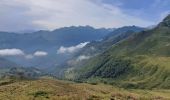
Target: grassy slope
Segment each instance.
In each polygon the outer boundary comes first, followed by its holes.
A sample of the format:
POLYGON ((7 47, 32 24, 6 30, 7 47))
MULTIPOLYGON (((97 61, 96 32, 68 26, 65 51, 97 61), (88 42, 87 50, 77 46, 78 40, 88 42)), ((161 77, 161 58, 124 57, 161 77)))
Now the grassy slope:
POLYGON ((168 23, 170 23, 169 19, 167 22, 167 20, 168 16, 164 21, 159 24, 156 28, 148 31, 144 31, 136 34, 123 41, 118 43, 114 45, 108 50, 102 54, 94 58, 93 58, 78 71, 78 73, 74 73, 76 77, 75 78, 79 80, 90 79, 95 79, 99 77, 102 78, 108 78, 107 83, 111 78, 112 80, 111 84, 115 84, 128 88, 149 88, 147 89, 156 88, 166 88, 170 89, 170 56, 170 27, 168 23))
POLYGON ((147 90, 139 90, 131 89, 127 90, 120 88, 115 87, 108 85, 100 84, 96 85, 92 85, 84 83, 74 83, 70 82, 62 81, 51 79, 44 78, 42 79, 31 81, 24 81, 16 82, 11 84, 3 85, 0 86, 0 100, 107 100, 115 98, 120 98, 120 100, 131 99, 140 99, 145 100, 156 99, 170 99, 170 91, 168 90, 151 90, 153 91, 147 90))
POLYGON ((66 66, 70 66, 64 69, 67 70, 63 72, 66 74, 64 76, 68 79, 74 78, 74 74, 73 70, 80 67, 86 63, 86 60, 78 61, 77 62, 77 58, 83 55, 90 57, 94 57, 93 56, 101 54, 103 52, 111 47, 112 45, 117 43, 123 40, 136 33, 136 32, 140 32, 146 29, 134 26, 126 26, 128 27, 124 26, 126 27, 122 27, 115 30, 102 40, 100 41, 95 41, 91 42, 83 48, 83 49, 76 53, 74 57, 70 60, 68 62, 66 66))

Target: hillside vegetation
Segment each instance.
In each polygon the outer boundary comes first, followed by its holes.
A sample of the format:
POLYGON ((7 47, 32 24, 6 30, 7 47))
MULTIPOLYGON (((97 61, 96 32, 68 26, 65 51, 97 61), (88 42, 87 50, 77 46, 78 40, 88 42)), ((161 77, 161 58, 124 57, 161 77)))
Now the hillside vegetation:
POLYGON ((100 54, 101 54, 111 47, 113 45, 131 36, 137 32, 140 32, 147 29, 135 26, 126 26, 124 27, 123 27, 116 29, 108 35, 101 40, 99 41, 93 41, 88 44, 82 49, 78 52, 74 54, 74 56, 70 59, 63 65, 62 64, 62 68, 66 70, 65 73, 65 77, 69 78, 69 79, 74 77, 74 72, 72 73, 72 70, 80 67, 85 64, 88 59, 100 54), (81 57, 84 57, 84 60, 80 60, 81 57), (71 76, 70 72, 71 73, 73 74, 71 76), (64 66, 66 67, 63 67, 64 66))
POLYGON ((117 85, 121 87, 128 88, 145 88, 149 89, 158 88, 166 88, 170 89, 170 51, 170 15, 164 19, 157 27, 151 30, 144 31, 135 34, 126 39, 115 44, 108 50, 107 50, 103 53, 97 56, 92 58, 80 67, 78 68, 74 71, 72 73, 68 73, 67 77, 70 74, 73 76, 72 79, 78 81, 84 81, 88 82, 93 81, 93 82, 97 80, 101 82, 117 85))

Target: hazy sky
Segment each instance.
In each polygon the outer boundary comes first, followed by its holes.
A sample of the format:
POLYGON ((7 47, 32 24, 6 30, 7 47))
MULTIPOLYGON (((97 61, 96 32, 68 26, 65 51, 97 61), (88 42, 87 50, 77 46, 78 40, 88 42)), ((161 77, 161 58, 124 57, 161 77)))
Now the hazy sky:
POLYGON ((0 0, 0 31, 14 31, 29 30, 48 29, 52 30, 61 27, 69 26, 76 25, 74 26, 83 25, 89 25, 97 28, 104 27, 111 28, 115 27, 119 27, 127 25, 148 26, 158 23, 164 17, 170 12, 170 0, 0 0))

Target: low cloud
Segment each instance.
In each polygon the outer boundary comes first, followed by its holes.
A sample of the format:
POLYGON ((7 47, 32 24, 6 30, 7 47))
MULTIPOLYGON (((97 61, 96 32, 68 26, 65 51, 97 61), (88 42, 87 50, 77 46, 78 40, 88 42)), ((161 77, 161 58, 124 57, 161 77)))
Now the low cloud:
POLYGON ((36 51, 36 52, 32 54, 28 54, 24 53, 25 52, 20 49, 12 48, 14 49, 0 49, 0 56, 4 56, 2 57, 9 56, 21 56, 26 58, 27 59, 31 59, 35 57, 40 57, 49 55, 48 54, 48 53, 44 51, 36 51))
POLYGON ((78 57, 76 61, 80 61, 89 59, 91 57, 89 56, 82 55, 78 57))
POLYGON ((29 54, 30 55, 25 55, 25 58, 28 59, 33 59, 35 57, 33 55, 29 54))
POLYGON ((57 54, 71 53, 73 53, 79 50, 88 44, 90 42, 83 42, 85 43, 81 43, 75 46, 67 47, 62 46, 57 50, 57 54))
POLYGON ((26 59, 33 59, 35 57, 40 57, 47 56, 49 54, 47 52, 43 51, 36 51, 35 53, 26 55, 25 56, 26 59))
POLYGON ((47 52, 43 51, 36 51, 34 54, 34 56, 40 57, 43 56, 47 56, 49 54, 47 52))
POLYGON ((1 49, 0 52, 0 56, 21 56, 25 55, 23 51, 19 49, 14 48, 12 49, 1 49))
POLYGON ((68 65, 73 66, 74 66, 80 63, 81 61, 90 59, 92 56, 81 55, 75 59, 72 59, 67 62, 68 65))

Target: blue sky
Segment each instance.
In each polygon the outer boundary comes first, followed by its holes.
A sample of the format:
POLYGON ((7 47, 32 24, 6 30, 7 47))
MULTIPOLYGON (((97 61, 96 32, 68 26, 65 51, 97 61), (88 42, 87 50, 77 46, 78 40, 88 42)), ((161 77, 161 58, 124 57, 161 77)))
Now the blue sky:
POLYGON ((166 16, 170 11, 170 0, 102 0, 103 3, 111 4, 117 6, 122 9, 125 13, 130 14, 134 16, 140 17, 145 19, 147 20, 156 21, 156 22, 166 16))
POLYGON ((89 25, 98 28, 104 27, 109 28, 125 26, 131 25, 135 25, 145 27, 157 24, 159 22, 169 13, 170 13, 170 0, 0 0, 0 8, 1 6, 0 13, 0 31, 13 31, 32 30, 47 29, 51 30, 62 27, 69 26, 89 25))

